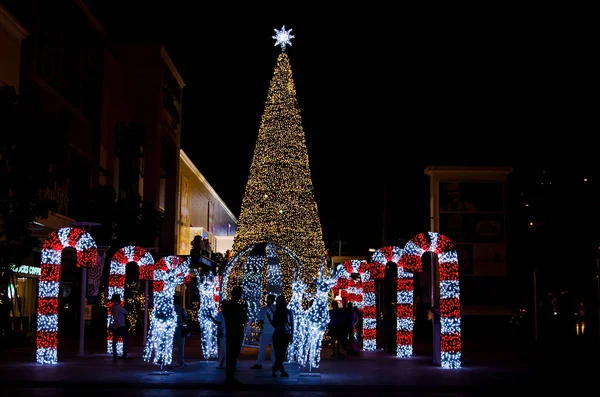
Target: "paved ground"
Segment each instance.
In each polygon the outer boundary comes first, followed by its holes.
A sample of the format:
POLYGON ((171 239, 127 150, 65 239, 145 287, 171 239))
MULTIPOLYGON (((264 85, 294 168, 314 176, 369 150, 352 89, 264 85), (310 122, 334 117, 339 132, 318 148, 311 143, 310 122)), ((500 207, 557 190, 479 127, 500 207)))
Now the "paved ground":
MULTIPOLYGON (((458 370, 442 369, 432 365, 426 347, 409 359, 399 359, 381 352, 364 352, 358 357, 330 358, 328 349, 324 351, 321 367, 314 373, 308 374, 291 364, 287 365, 290 378, 271 378, 268 361, 261 371, 248 368, 254 363, 256 349, 245 349, 237 375, 243 385, 236 390, 236 395, 321 396, 337 395, 341 396, 388 395, 455 395, 488 394, 492 392, 515 392, 533 387, 546 390, 545 394, 554 394, 564 382, 573 392, 586 381, 582 368, 586 368, 585 358, 598 357, 594 351, 587 351, 588 355, 574 354, 565 355, 564 350, 542 354, 490 351, 470 351, 464 353, 464 367, 458 370)), ((223 386, 224 370, 215 369, 215 363, 202 360, 199 351, 199 340, 190 339, 186 347, 187 360, 190 365, 185 368, 171 368, 172 375, 152 375, 158 368, 141 360, 141 347, 133 348, 134 361, 114 361, 106 354, 90 351, 83 357, 76 357, 73 353, 63 352, 59 363, 55 365, 39 365, 34 362, 34 348, 11 349, 0 356, 0 380, 4 389, 18 395, 46 396, 55 395, 66 396, 97 393, 122 394, 134 396, 172 396, 181 395, 218 396, 229 395, 230 391, 223 386)), ((598 364, 594 361, 593 371, 598 364)))

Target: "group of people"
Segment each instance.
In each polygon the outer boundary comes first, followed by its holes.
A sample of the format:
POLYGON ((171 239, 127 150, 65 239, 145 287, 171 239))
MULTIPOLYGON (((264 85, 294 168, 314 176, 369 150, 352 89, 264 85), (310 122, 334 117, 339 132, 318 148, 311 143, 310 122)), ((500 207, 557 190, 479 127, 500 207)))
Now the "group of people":
MULTIPOLYGON (((293 338, 294 324, 293 314, 287 307, 287 303, 284 296, 267 295, 267 305, 261 308, 258 314, 258 321, 261 331, 257 361, 251 368, 260 370, 265 357, 267 348, 270 344, 272 348, 272 376, 288 377, 289 375, 285 370, 284 365, 287 349, 293 338)), ((235 378, 235 371, 239 366, 238 359, 241 352, 245 327, 248 321, 247 304, 242 301, 242 287, 234 286, 231 292, 230 299, 223 301, 217 315, 211 319, 218 325, 218 334, 219 356, 217 362, 217 368, 225 368, 226 375, 225 384, 234 385, 241 383, 235 378)), ((112 348, 114 360, 131 359, 128 355, 128 334, 126 326, 126 318, 128 311, 121 303, 120 295, 114 294, 111 299, 113 303, 111 311, 113 325, 112 330, 113 337, 112 348), (117 352, 117 344, 120 336, 123 342, 123 353, 120 357, 117 352)), ((187 311, 181 306, 180 296, 176 296, 174 304, 177 317, 177 324, 175 332, 173 345, 178 351, 178 363, 182 367, 188 365, 184 360, 184 347, 186 334, 185 327, 187 319, 187 311)))
MULTIPOLYGON (((272 358, 273 362, 272 371, 272 376, 277 377, 278 371, 282 377, 289 377, 283 365, 288 345, 292 342, 294 325, 292 312, 287 308, 287 303, 283 295, 279 295, 276 299, 274 295, 268 295, 267 300, 267 305, 261 308, 258 315, 258 321, 261 331, 258 358, 252 369, 260 369, 266 354, 267 345, 272 345, 272 358)), ((235 378, 236 367, 239 367, 238 360, 244 337, 244 330, 248 320, 246 303, 241 300, 243 291, 240 286, 236 286, 232 288, 230 299, 223 302, 219 314, 213 319, 219 326, 219 351, 218 368, 225 365, 226 375, 225 384, 234 385, 241 383, 235 378)))
POLYGON ((337 300, 332 301, 332 308, 329 312, 330 321, 328 325, 328 333, 330 337, 332 349, 332 357, 340 356, 344 354, 351 355, 358 355, 360 350, 360 344, 362 336, 362 314, 358 308, 353 306, 353 302, 347 302, 342 298, 342 308, 340 308, 337 300), (357 337, 354 336, 356 330, 357 337))

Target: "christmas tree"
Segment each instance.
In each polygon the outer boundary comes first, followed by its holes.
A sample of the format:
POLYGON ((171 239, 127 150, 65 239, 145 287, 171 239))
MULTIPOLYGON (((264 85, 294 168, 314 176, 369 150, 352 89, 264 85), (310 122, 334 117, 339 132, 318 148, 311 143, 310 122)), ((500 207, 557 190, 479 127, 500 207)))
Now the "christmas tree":
MULTIPOLYGON (((318 276, 320 264, 325 251, 320 220, 313 190, 307 150, 289 57, 285 52, 285 46, 293 36, 283 27, 274 37, 277 41, 276 45, 281 45, 282 51, 278 57, 270 85, 245 192, 242 202, 241 211, 233 246, 234 254, 253 244, 268 242, 276 243, 289 249, 300 258, 303 264, 303 269, 296 269, 294 261, 286 254, 279 252, 278 256, 281 267, 282 292, 290 299, 291 287, 295 272, 299 272, 307 284, 312 285, 313 278, 318 276)), ((241 280, 243 269, 232 269, 232 278, 241 280)))

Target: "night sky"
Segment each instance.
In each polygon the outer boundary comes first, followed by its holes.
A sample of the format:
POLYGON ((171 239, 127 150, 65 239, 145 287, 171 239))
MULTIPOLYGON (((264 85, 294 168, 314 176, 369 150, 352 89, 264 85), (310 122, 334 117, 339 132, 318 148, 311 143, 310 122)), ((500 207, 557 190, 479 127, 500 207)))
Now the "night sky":
POLYGON ((367 247, 380 248, 382 241, 384 186, 388 188, 386 244, 395 244, 427 229, 428 207, 427 179, 422 172, 427 165, 507 165, 521 167, 557 162, 573 163, 585 158, 579 147, 593 128, 588 115, 592 113, 590 73, 594 54, 590 46, 590 28, 584 23, 567 23, 545 10, 455 10, 444 12, 344 7, 343 12, 324 9, 312 10, 319 18, 299 18, 308 10, 279 10, 281 15, 255 18, 261 12, 212 4, 210 10, 196 2, 94 2, 90 2, 113 41, 163 42, 186 84, 183 96, 182 147, 234 214, 238 216, 270 81, 280 48, 274 47, 273 32, 285 25, 296 37, 288 48, 307 142, 312 173, 326 244, 329 248, 341 236, 343 253, 362 254, 367 247))

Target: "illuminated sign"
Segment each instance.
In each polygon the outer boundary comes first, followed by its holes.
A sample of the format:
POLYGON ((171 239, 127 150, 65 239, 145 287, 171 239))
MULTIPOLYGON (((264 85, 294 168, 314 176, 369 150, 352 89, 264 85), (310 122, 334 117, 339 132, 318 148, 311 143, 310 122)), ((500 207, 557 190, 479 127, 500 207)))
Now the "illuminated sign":
POLYGON ((11 264, 11 270, 16 273, 28 275, 31 275, 40 276, 41 272, 41 268, 36 266, 22 265, 11 264))

